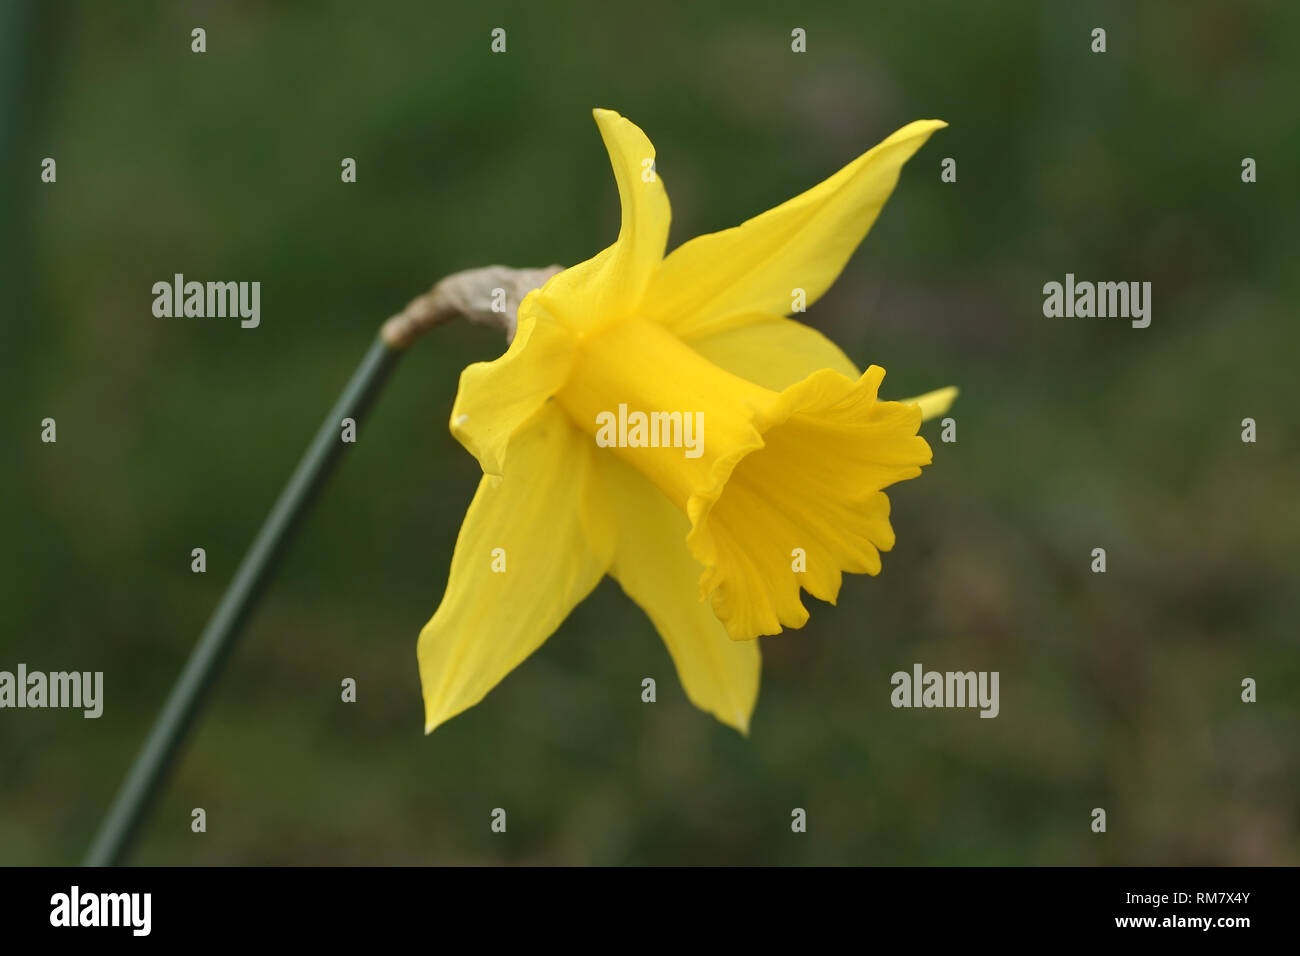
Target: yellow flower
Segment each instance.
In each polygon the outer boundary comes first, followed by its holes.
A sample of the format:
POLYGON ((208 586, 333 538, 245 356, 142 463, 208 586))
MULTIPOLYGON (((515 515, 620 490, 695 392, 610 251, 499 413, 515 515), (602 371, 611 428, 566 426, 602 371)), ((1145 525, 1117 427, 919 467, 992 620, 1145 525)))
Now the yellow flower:
POLYGON ((785 317, 800 289, 810 304, 825 292, 869 229, 899 178, 900 167, 943 122, 911 122, 819 185, 737 227, 696 238, 664 257, 670 217, 667 195, 653 164, 654 149, 642 130, 613 111, 594 111, 612 163, 623 210, 618 240, 592 259, 561 272, 522 300, 515 339, 501 358, 465 368, 451 418, 451 431, 479 461, 484 474, 459 533, 444 600, 418 638, 427 732, 479 701, 547 638, 608 572, 646 613, 666 643, 689 700, 746 734, 759 687, 758 637, 806 623, 800 589, 834 604, 844 572, 877 574, 894 539, 884 487, 919 474, 932 452, 917 432, 921 419, 944 412, 957 392, 950 387, 899 403, 876 398, 884 370, 874 365, 861 374, 839 348, 813 329, 785 317), (639 414, 657 413, 658 431, 628 425, 639 414))

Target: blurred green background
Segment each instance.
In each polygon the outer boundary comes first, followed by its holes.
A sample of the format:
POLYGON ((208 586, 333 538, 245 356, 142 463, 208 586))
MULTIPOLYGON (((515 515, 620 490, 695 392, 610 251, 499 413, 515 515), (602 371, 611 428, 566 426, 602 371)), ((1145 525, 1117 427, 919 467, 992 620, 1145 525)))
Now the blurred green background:
POLYGON ((446 273, 472 266, 577 263, 614 240, 619 202, 590 109, 614 107, 648 131, 674 208, 671 245, 741 221, 811 186, 913 118, 948 120, 906 169, 893 199, 834 289, 805 316, 859 362, 885 365, 890 398, 958 383, 958 443, 942 444, 928 423, 936 464, 892 494, 898 543, 879 578, 847 577, 838 608, 809 601, 810 625, 764 641, 764 683, 749 740, 689 705, 649 620, 607 579, 548 642, 478 706, 425 738, 414 639, 436 606, 478 467, 446 429, 459 369, 503 350, 498 334, 460 324, 431 335, 409 354, 302 531, 231 661, 133 859, 141 863, 1293 864, 1300 862, 1297 613, 1297 300, 1300 7, 1269 2, 1077 5, 955 2, 910 4, 611 4, 101 3, 4 4, 3 439, 0 669, 104 670, 105 715, 96 722, 69 711, 0 711, 0 864, 76 863, 198 633, 298 456, 383 319, 446 273), (889 707, 889 674, 912 666, 1001 671, 1001 716, 889 707), (151 285, 173 275, 262 282, 262 324, 153 317, 151 285), (1153 282, 1153 323, 1042 317, 1042 286, 1065 276, 1153 282), (1108 549, 1108 574, 1089 573, 1092 548, 1108 549), (1108 53, 1089 52, 1092 27, 1108 29, 1108 53), (489 832, 492 808, 508 809, 508 834, 489 832), (1090 832, 1091 808, 1107 808, 1109 833, 1090 832), (357 158, 358 183, 340 183, 341 158, 357 158), (57 158, 58 184, 39 182, 43 157, 57 158), (190 573, 190 550, 207 548, 208 573, 190 573), (791 808, 808 810, 808 833, 790 833, 791 808), (38 440, 43 417, 58 420, 58 444, 38 440), (208 833, 190 832, 190 808, 207 809, 208 833), (358 680, 358 703, 339 702, 342 678, 358 680), (644 676, 658 679, 658 703, 640 702, 644 676), (1258 704, 1239 701, 1245 676, 1258 680, 1258 704), (1240 182, 1244 156, 1258 160, 1258 183, 1240 182), (190 29, 202 26, 209 52, 190 53, 190 29), (790 52, 792 28, 807 30, 808 53, 790 52), (507 54, 488 51, 496 26, 507 29, 507 54), (1258 444, 1240 442, 1246 416, 1258 420, 1258 444), (938 178, 945 156, 958 161, 956 184, 938 178))

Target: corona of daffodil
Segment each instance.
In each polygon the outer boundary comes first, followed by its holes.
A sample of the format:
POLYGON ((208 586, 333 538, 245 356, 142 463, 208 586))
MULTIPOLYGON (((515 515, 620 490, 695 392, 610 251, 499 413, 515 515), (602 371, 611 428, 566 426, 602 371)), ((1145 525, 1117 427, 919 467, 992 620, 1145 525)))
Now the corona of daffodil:
POLYGON ((787 317, 799 289, 810 304, 828 289, 869 229, 899 178, 900 168, 943 122, 911 122, 819 185, 735 228, 695 238, 664 256, 671 212, 652 146, 641 129, 612 110, 594 111, 622 200, 621 228, 613 246, 552 278, 520 302, 516 335, 501 358, 464 369, 450 429, 485 472, 459 533, 444 599, 417 642, 428 731, 475 704, 548 638, 607 573, 649 617, 665 642, 690 701, 746 733, 760 683, 759 637, 802 626, 808 618, 800 590, 834 604, 843 572, 877 574, 894 539, 884 487, 920 474, 932 451, 917 433, 922 418, 943 413, 956 393, 951 387, 901 402, 877 397, 884 371, 874 364, 861 374, 842 351, 817 331, 787 317), (614 442, 598 439, 615 414, 660 413, 665 440, 651 443, 633 428, 614 442), (679 440, 678 421, 701 424, 693 452, 679 440))

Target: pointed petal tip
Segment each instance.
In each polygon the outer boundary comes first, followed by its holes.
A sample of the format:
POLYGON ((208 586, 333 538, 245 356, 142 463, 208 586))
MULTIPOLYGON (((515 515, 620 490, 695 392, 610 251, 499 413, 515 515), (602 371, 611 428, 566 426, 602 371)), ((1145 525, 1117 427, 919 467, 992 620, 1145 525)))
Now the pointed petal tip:
POLYGON ((933 133, 948 126, 946 121, 935 119, 914 120, 900 128, 884 141, 886 143, 910 140, 918 138, 924 141, 933 133))
POLYGON ((713 716, 722 724, 746 738, 750 737, 752 709, 747 713, 743 706, 732 702, 727 702, 723 707, 709 710, 713 716), (734 707, 734 710, 727 710, 728 707, 734 707))
POLYGON ((431 734, 450 720, 457 714, 444 712, 436 713, 431 711, 426 708, 426 717, 424 725, 424 735, 427 736, 431 734))
POLYGON ((954 386, 948 386, 917 396, 901 400, 905 404, 916 405, 920 407, 923 421, 931 419, 948 411, 959 394, 959 389, 954 386))
POLYGON ((430 734, 445 721, 445 717, 437 715, 426 700, 424 708, 424 735, 428 736, 430 734))

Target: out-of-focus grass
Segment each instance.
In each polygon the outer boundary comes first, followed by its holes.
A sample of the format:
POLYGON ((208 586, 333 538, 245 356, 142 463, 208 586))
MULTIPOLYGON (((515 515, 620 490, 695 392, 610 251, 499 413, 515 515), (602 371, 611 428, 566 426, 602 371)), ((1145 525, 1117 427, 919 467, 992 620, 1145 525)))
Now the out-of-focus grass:
POLYGON ((105 670, 105 717, 11 710, 0 714, 0 863, 77 861, 177 670, 269 504, 380 320, 445 272, 488 263, 578 262, 614 239, 618 201, 589 109, 616 107, 650 134, 674 208, 672 243, 738 222, 810 186, 908 120, 935 115, 949 121, 905 171, 897 193, 836 287, 805 316, 863 362, 884 364, 888 396, 959 383, 958 444, 937 442, 934 468, 893 495, 899 542, 878 579, 847 578, 838 608, 816 605, 807 629, 764 640, 765 678, 751 738, 744 740, 688 705, 650 623, 609 581, 481 705, 424 738, 413 640, 435 607, 478 468, 445 428, 459 368, 503 348, 486 330, 451 326, 414 349, 301 535, 229 667, 136 856, 141 862, 984 863, 1297 863, 1297 828, 1297 468, 1294 155, 1300 11, 1262 2, 1094 10, 949 3, 884 7, 617 9, 575 2, 558 16, 535 5, 392 5, 362 14, 352 5, 42 5, 28 123, 16 141, 21 216, 6 225, 28 261, 23 311, 7 318, 4 528, 0 668, 105 670), (1002 715, 890 709, 888 675, 917 661, 936 669, 999 669, 1002 715), (1040 286, 1068 271, 1082 278, 1153 281, 1153 325, 1042 318, 1040 286), (150 286, 172 275, 262 281, 263 326, 152 317, 150 286), (1087 52, 1093 19, 1108 28, 1109 53, 1087 52), (37 182, 42 157, 58 158, 58 185, 37 182), (44 416, 58 419, 58 445, 36 440, 44 416), (492 807, 509 810, 508 836, 489 832, 492 807), (1088 573, 1091 548, 1108 549, 1108 574, 1088 573), (808 834, 790 834, 790 808, 808 809, 808 834), (1259 161, 1259 183, 1239 182, 1241 157, 1259 161), (658 678, 659 703, 640 703, 642 677, 658 678), (208 30, 208 54, 188 52, 192 27, 208 30), (358 183, 339 183, 342 157, 358 159, 358 183), (1239 703, 1244 676, 1259 681, 1259 703, 1239 703), (341 678, 358 680, 358 703, 339 703, 341 678), (808 30, 808 54, 789 52, 792 27, 808 30), (488 52, 494 26, 508 29, 508 53, 488 52), (939 182, 942 157, 958 159, 958 183, 939 182), (207 548, 208 574, 189 573, 194 546, 207 548), (1108 809, 1109 833, 1090 833, 1090 811, 1108 809), (1238 440, 1245 416, 1259 420, 1258 444, 1238 440), (189 832, 194 806, 208 810, 208 833, 189 832))

